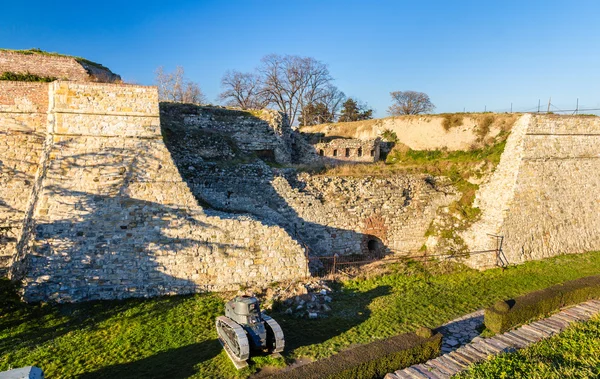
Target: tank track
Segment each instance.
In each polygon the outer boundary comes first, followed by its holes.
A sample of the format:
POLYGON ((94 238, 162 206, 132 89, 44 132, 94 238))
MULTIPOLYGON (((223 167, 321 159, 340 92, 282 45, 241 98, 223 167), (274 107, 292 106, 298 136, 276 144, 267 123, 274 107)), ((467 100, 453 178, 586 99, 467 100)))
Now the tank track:
POLYGON ((272 353, 279 353, 284 350, 285 342, 284 335, 282 330, 279 324, 272 318, 268 316, 263 313, 262 316, 263 320, 268 324, 268 326, 272 331, 274 335, 274 340, 272 353))
POLYGON ((245 361, 249 358, 250 352, 250 347, 248 339, 242 326, 225 316, 219 316, 216 320, 216 327, 220 342, 224 347, 230 358, 236 366, 236 367, 241 364, 243 366, 248 364, 245 361))

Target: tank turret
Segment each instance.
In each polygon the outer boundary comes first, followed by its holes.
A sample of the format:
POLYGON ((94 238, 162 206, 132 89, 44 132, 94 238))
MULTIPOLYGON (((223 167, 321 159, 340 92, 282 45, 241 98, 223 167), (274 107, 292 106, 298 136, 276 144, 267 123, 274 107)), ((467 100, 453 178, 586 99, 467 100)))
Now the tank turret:
POLYGON ((278 323, 273 319, 260 311, 259 301, 254 297, 244 296, 234 298, 225 304, 225 316, 221 316, 217 318, 216 323, 217 332, 219 336, 219 340, 236 367, 237 369, 247 366, 246 360, 250 357, 250 352, 266 352, 277 355, 283 350, 285 341, 283 333, 278 323))

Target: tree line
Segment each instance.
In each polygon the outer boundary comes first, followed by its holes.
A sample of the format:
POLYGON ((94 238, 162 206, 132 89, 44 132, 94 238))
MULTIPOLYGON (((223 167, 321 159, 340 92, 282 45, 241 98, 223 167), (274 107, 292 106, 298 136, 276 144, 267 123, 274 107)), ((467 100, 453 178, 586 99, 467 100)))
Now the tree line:
MULTIPOLYGON (((223 105, 247 109, 258 109, 272 107, 286 114, 291 125, 297 124, 304 126, 324 123, 358 121, 373 118, 373 109, 356 98, 348 97, 334 85, 334 80, 326 64, 311 57, 303 57, 295 55, 285 55, 271 54, 262 58, 258 67, 252 72, 227 71, 221 79, 222 92, 218 95, 218 99, 223 105)), ((156 83, 161 101, 168 101, 204 104, 208 101, 200 89, 199 84, 187 79, 183 67, 178 66, 173 73, 165 72, 162 66, 156 70, 156 83)), ((391 91, 392 104, 388 109, 388 114, 395 115, 429 113, 435 108, 427 94, 414 91, 391 91)))

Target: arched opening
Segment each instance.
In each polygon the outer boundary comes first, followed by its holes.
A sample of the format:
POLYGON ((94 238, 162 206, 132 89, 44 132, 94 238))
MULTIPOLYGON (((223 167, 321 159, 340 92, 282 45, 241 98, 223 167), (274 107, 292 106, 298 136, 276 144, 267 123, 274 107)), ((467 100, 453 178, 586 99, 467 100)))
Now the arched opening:
POLYGON ((350 148, 346 148, 345 151, 345 157, 350 157, 350 148))
POLYGON ((370 239, 367 244, 367 246, 369 253, 374 254, 378 253, 379 249, 379 245, 378 241, 374 239, 370 239))
POLYGON ((357 156, 360 157, 362 157, 362 148, 358 148, 357 152, 357 156))
POLYGON ((324 150, 320 149, 319 151, 319 155, 322 156, 324 156, 324 150))
POLYGON ((332 156, 333 155, 335 158, 337 155, 337 149, 334 149, 333 152, 332 156))

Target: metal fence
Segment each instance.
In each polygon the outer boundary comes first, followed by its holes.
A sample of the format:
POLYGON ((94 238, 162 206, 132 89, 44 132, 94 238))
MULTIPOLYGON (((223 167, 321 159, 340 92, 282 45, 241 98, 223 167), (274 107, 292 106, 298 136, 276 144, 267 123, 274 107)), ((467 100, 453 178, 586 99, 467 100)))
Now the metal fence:
POLYGON ((509 263, 503 251, 503 236, 489 235, 496 239, 496 248, 491 250, 487 250, 463 252, 455 252, 444 254, 421 254, 417 252, 393 252, 386 256, 379 256, 359 254, 346 255, 314 256, 310 256, 310 251, 305 244, 305 248, 307 252, 306 261, 306 276, 322 278, 333 278, 339 276, 353 277, 364 271, 365 266, 377 263, 385 264, 389 264, 413 261, 422 262, 430 262, 457 261, 481 254, 487 254, 494 253, 497 267, 507 267, 509 263))

